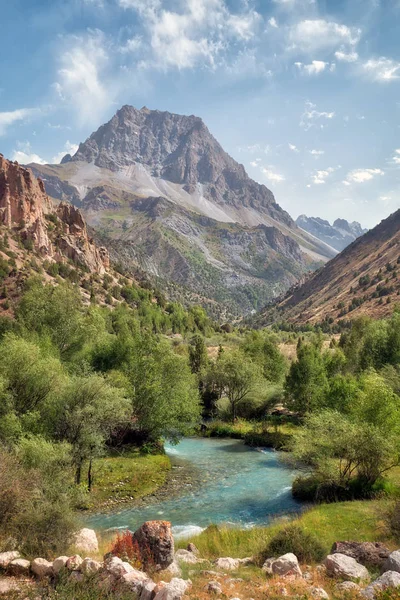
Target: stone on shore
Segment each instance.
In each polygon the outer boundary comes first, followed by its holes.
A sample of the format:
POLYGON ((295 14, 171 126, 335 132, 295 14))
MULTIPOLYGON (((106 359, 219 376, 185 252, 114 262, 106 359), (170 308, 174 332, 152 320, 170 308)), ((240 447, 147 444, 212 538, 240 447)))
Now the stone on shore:
POLYGON ((9 552, 4 552, 0 553, 0 568, 5 570, 13 560, 17 559, 21 557, 20 553, 17 551, 7 551, 9 552))
POLYGON ((297 557, 292 553, 288 553, 274 560, 271 565, 271 570, 274 575, 288 576, 289 575, 302 576, 302 574, 298 561, 297 557))
POLYGON ((357 562, 355 559, 343 554, 337 553, 327 556, 324 562, 328 575, 342 578, 346 580, 368 581, 370 577, 366 567, 357 562))
POLYGON ((389 555, 384 563, 382 567, 382 573, 389 571, 394 571, 400 573, 400 550, 398 550, 389 554, 389 555))
POLYGON ((378 542, 365 542, 343 541, 338 541, 333 544, 331 554, 340 553, 351 557, 364 566, 381 567, 390 554, 390 550, 383 544, 378 542))
POLYGON ((166 521, 148 521, 133 533, 133 541, 137 543, 139 549, 141 562, 143 566, 144 570, 154 569, 161 570, 167 568, 174 560, 174 541, 171 529, 171 524, 166 521))
POLYGON ((390 589, 394 589, 400 587, 400 573, 393 571, 387 571, 376 580, 370 584, 367 588, 361 592, 361 595, 368 600, 374 600, 383 590, 390 589))
POLYGON ((32 561, 31 566, 32 572, 39 578, 50 577, 54 574, 53 567, 53 563, 46 560, 42 558, 37 558, 32 561))
POLYGON ((69 560, 69 556, 61 556, 56 558, 53 562, 53 573, 57 575, 62 569, 66 568, 67 561, 69 560))
POLYGON ((10 562, 8 567, 8 571, 13 575, 18 576, 28 576, 30 573, 30 569, 31 563, 27 559, 17 558, 10 562))
POLYGON ((74 546, 76 550, 83 553, 87 553, 98 552, 99 549, 97 536, 94 530, 86 528, 83 528, 75 534, 74 539, 74 546))

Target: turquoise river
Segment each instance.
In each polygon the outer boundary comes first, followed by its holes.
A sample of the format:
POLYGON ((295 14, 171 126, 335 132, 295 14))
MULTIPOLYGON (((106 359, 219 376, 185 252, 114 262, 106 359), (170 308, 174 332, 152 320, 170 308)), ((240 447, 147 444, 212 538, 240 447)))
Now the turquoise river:
POLYGON ((167 446, 166 450, 172 461, 173 469, 178 470, 184 465, 193 464, 195 485, 183 485, 181 492, 166 500, 151 502, 147 505, 134 508, 124 508, 116 512, 91 515, 87 521, 89 525, 98 530, 117 529, 128 529, 133 530, 147 520, 160 519, 172 521, 174 535, 180 537, 195 534, 211 524, 224 524, 245 527, 266 524, 274 517, 299 510, 300 506, 291 496, 291 486, 295 473, 282 462, 281 453, 266 449, 252 449, 244 445, 241 441, 226 439, 185 438, 178 446, 167 446))

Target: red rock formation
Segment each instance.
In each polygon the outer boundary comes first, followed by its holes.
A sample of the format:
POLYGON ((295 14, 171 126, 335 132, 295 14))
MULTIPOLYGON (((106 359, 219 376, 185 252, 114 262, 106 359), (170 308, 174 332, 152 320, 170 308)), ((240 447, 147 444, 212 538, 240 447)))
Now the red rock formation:
POLYGON ((21 166, 16 162, 7 161, 0 153, 0 223, 11 229, 17 230, 23 239, 30 240, 35 248, 48 257, 60 258, 66 257, 92 271, 102 274, 110 265, 108 251, 104 248, 97 248, 93 240, 89 238, 85 222, 82 215, 78 209, 71 205, 61 203, 55 213, 61 223, 62 234, 55 240, 55 249, 50 240, 45 215, 54 212, 50 198, 47 196, 43 182, 40 178, 36 179, 30 170, 21 166))
POLYGON ((0 154, 0 222, 10 228, 18 228, 23 238, 31 240, 34 245, 42 254, 52 256, 52 246, 47 233, 44 215, 51 210, 51 202, 46 194, 43 183, 40 179, 36 179, 30 170, 20 166, 17 162, 10 162, 0 154))

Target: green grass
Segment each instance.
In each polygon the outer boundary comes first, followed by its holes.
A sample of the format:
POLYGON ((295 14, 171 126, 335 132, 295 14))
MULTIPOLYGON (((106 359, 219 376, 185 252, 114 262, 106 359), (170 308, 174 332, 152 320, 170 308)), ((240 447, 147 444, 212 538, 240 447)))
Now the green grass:
POLYGON ((89 508, 94 509, 106 506, 114 506, 120 502, 133 501, 153 493, 164 484, 171 465, 169 458, 165 455, 143 455, 134 449, 128 449, 123 452, 115 453, 107 457, 96 460, 94 466, 94 483, 90 499, 89 508))
MULTIPOLYGON (((312 508, 292 521, 308 532, 316 535, 327 555, 335 541, 342 540, 367 541, 382 541, 395 548, 394 542, 386 533, 382 517, 388 506, 388 500, 373 500, 320 505, 312 508)), ((199 549, 202 556, 212 559, 222 556, 241 557, 256 555, 263 551, 273 536, 280 530, 288 524, 286 518, 274 522, 270 526, 247 529, 228 528, 211 526, 199 535, 191 539, 199 549)), ((178 542, 178 547, 185 547, 188 540, 182 540, 178 542)))

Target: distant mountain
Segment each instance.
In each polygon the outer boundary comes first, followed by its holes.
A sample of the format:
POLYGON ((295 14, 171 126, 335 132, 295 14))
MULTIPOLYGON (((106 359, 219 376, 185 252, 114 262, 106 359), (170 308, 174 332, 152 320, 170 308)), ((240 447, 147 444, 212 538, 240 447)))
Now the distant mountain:
POLYGON ((35 172, 43 178, 48 193, 54 198, 70 201, 82 209, 88 221, 111 251, 114 259, 120 261, 127 267, 137 265, 162 281, 167 289, 177 286, 190 301, 194 295, 216 313, 244 314, 274 298, 296 282, 300 276, 333 256, 336 251, 299 228, 288 214, 277 204, 271 191, 248 177, 244 168, 227 154, 198 117, 178 115, 144 108, 138 110, 131 106, 123 106, 109 122, 103 125, 82 144, 74 156, 65 156, 61 165, 31 165, 35 172))
POLYGON ((350 223, 344 219, 336 219, 332 225, 326 220, 316 217, 308 217, 303 214, 297 218, 296 223, 299 227, 333 248, 339 252, 360 236, 367 232, 367 229, 363 229, 360 223, 354 221, 350 223))
POLYGON ((400 296, 400 209, 356 240, 337 256, 309 277, 301 284, 291 290, 273 306, 267 307, 256 320, 260 325, 282 320, 298 324, 319 323, 325 320, 336 322, 342 319, 351 319, 364 314, 377 318, 391 313, 400 296))

